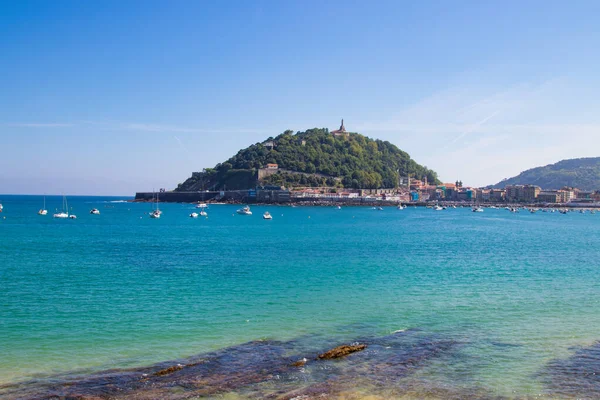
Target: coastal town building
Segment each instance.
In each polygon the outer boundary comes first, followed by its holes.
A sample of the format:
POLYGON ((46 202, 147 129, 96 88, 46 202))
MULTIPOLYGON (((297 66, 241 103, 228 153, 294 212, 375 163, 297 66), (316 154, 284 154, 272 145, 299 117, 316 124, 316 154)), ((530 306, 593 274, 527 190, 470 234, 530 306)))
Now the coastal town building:
POLYGON ((567 203, 576 198, 575 195, 575 191, 574 193, 573 188, 564 188, 558 191, 559 194, 560 192, 560 200, 559 202, 563 203, 567 203))
POLYGON ((590 199, 591 201, 594 192, 592 191, 587 191, 579 190, 581 191, 577 191, 575 194, 576 199, 590 199))
POLYGON ((559 203, 561 197, 559 192, 557 191, 543 191, 538 194, 538 198, 536 199, 540 202, 547 203, 559 203))
POLYGON ((506 200, 510 201, 519 202, 534 202, 541 191, 541 187, 534 185, 508 185, 505 187, 506 193, 506 200))
POLYGON ((529 202, 534 202, 541 191, 541 187, 534 185, 524 185, 523 192, 523 196, 522 201, 529 202))

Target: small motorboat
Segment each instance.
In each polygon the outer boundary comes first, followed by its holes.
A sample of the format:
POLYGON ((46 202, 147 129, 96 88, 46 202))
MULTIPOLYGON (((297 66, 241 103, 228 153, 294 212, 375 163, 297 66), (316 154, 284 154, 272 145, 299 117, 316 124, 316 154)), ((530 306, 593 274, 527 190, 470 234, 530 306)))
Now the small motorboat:
POLYGON ((484 209, 481 207, 474 207, 472 210, 472 212, 484 212, 484 209))
POLYGON ((192 212, 189 216, 192 218, 196 218, 198 217, 198 213, 193 212, 193 214, 192 212))
POLYGON ((90 212, 90 214, 96 215, 100 215, 100 211, 96 208, 93 208, 90 212))
POLYGON ((196 208, 200 209, 207 208, 208 206, 208 205, 204 203, 200 203, 196 205, 196 208))
POLYGON ((201 211, 200 211, 199 215, 202 216, 206 217, 207 216, 208 216, 207 212, 203 210, 201 211))
POLYGON ((68 218, 73 219, 77 219, 77 216, 73 214, 72 214, 68 216, 70 217, 68 218))
POLYGON ((249 206, 246 206, 242 208, 237 210, 237 213, 241 215, 252 215, 252 213, 249 206))
POLYGON ((267 220, 271 220, 272 218, 271 214, 268 211, 263 214, 263 219, 267 220))
POLYGON ((381 211, 384 209, 381 207, 379 207, 376 209, 381 211))
POLYGON ((341 206, 338 205, 337 208, 339 210, 341 210, 341 206))
POLYGON ((433 208, 435 211, 439 211, 444 210, 444 208, 438 205, 437 205, 433 208))

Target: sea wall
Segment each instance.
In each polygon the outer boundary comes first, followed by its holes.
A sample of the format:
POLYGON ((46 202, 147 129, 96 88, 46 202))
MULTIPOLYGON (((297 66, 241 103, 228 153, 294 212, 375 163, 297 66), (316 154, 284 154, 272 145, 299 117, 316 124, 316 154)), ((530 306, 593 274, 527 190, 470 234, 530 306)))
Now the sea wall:
POLYGON ((253 190, 217 191, 191 192, 137 192, 135 196, 135 201, 141 202, 146 201, 152 201, 158 195, 159 202, 168 202, 191 203, 215 201, 223 202, 244 203, 286 203, 290 202, 290 192, 286 190, 253 190))

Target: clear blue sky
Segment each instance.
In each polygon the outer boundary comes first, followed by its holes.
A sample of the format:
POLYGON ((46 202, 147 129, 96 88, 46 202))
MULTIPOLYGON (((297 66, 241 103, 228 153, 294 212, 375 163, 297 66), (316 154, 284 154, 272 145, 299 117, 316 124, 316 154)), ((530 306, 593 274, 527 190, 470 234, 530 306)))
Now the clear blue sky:
POLYGON ((531 167, 573 157, 600 156, 599 70, 600 62, 600 1, 417 1, 222 1, 25 1, 3 2, 0 22, 0 193, 129 194, 158 187, 173 188, 193 172, 225 160, 239 149, 288 129, 303 130, 313 127, 337 128, 343 116, 347 129, 395 143, 418 162, 436 170, 445 182, 460 179, 471 185, 490 184, 531 167))

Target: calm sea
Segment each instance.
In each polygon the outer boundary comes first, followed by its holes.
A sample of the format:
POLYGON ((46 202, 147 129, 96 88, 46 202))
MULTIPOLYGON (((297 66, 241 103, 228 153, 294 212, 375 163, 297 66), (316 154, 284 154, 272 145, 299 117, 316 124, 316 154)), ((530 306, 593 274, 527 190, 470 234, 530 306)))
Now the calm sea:
MULTIPOLYGON (((125 198, 68 197, 69 204, 77 220, 56 220, 50 215, 61 206, 61 197, 46 197, 47 216, 36 215, 44 200, 41 196, 0 196, 5 211, 0 214, 0 384, 41 381, 60 375, 142 366, 212 351, 259 339, 291 340, 314 335, 335 344, 361 337, 381 337, 402 329, 459 343, 450 354, 430 359, 404 379, 415 388, 477 388, 494 395, 517 396, 552 395, 552 385, 562 378, 555 365, 570 365, 568 361, 594 347, 600 335, 600 214, 514 213, 486 208, 485 213, 472 213, 470 209, 433 210, 420 208, 373 210, 369 208, 254 206, 252 216, 236 215, 234 205, 210 205, 207 218, 188 218, 194 207, 188 204, 161 204, 162 219, 149 219, 150 205, 124 202, 125 198), (273 216, 272 222, 261 219, 267 209, 273 216), (99 208, 101 215, 88 214, 91 208, 99 208)), ((597 369, 597 358, 588 367, 597 369)))

